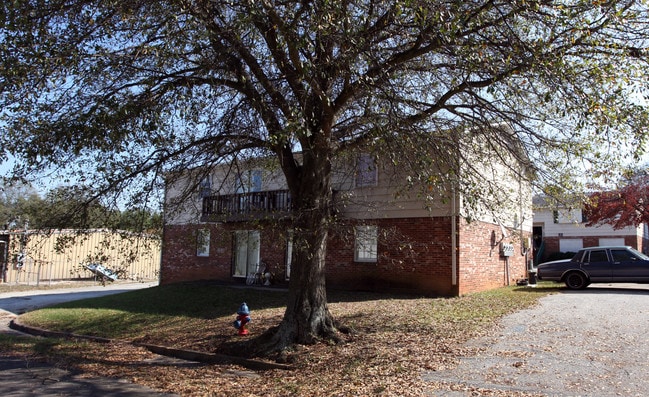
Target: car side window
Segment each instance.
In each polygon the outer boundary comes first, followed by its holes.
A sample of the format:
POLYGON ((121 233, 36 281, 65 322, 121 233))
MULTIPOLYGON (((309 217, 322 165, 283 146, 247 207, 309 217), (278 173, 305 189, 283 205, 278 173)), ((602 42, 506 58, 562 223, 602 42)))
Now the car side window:
POLYGON ((608 260, 607 254, 605 250, 594 250, 590 252, 589 261, 590 262, 607 262, 608 260))
POLYGON ((632 253, 626 250, 611 250, 611 253, 615 262, 617 262, 628 261, 637 259, 632 253))

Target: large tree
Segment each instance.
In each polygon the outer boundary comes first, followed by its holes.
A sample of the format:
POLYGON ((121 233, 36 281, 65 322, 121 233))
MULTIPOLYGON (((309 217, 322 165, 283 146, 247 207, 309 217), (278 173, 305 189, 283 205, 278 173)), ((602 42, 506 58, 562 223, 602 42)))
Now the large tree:
POLYGON ((285 320, 272 336, 272 345, 280 349, 294 342, 309 343, 324 337, 336 337, 335 323, 327 308, 324 280, 326 241, 332 215, 332 159, 364 150, 386 165, 398 167, 405 181, 430 188, 450 186, 475 201, 494 197, 459 179, 455 166, 464 154, 456 151, 458 131, 468 131, 495 148, 506 148, 528 166, 520 178, 535 176, 558 186, 567 181, 551 175, 580 159, 591 165, 607 158, 606 143, 629 144, 645 141, 646 107, 628 100, 633 89, 643 89, 646 60, 647 5, 640 1, 346 0, 172 0, 157 2, 145 0, 16 0, 3 2, 0 24, 0 78, 4 150, 16 158, 15 178, 42 171, 71 173, 70 179, 94 187, 96 196, 130 192, 133 202, 146 201, 163 174, 172 177, 189 168, 205 170, 241 157, 275 156, 283 172, 296 209, 294 256, 285 320), (512 129, 494 128, 498 123, 507 123, 512 129))
POLYGON ((3 230, 10 229, 23 228, 29 226, 29 223, 34 221, 36 213, 43 207, 43 200, 31 186, 22 184, 4 185, 0 190, 0 226, 3 230))

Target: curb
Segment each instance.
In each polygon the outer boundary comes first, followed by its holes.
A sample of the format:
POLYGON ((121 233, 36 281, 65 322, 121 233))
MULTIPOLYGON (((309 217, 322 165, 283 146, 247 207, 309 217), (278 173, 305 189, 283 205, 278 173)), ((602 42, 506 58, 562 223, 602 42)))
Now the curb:
POLYGON ((32 335, 46 337, 54 337, 68 339, 77 339, 88 340, 99 343, 123 343, 145 348, 151 352, 160 355, 189 361, 193 361, 208 364, 235 364, 253 370, 259 370, 259 371, 276 369, 291 370, 295 368, 289 365, 269 362, 219 354, 172 348, 161 346, 143 343, 85 335, 81 335, 67 332, 52 331, 25 325, 15 319, 10 321, 9 328, 32 335))

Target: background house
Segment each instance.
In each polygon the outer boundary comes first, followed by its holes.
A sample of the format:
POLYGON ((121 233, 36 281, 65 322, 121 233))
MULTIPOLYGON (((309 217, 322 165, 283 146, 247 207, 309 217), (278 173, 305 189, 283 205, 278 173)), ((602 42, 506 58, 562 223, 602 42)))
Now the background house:
MULTIPOLYGON (((499 287, 526 278, 532 225, 530 188, 512 173, 509 165, 501 164, 502 156, 482 157, 484 165, 476 158, 472 168, 455 170, 477 195, 492 195, 494 206, 483 205, 462 195, 453 187, 426 190, 425 180, 405 188, 403 170, 391 165, 376 164, 371 156, 362 154, 337 160, 334 182, 334 203, 339 222, 331 227, 326 263, 327 286, 358 290, 395 291, 432 295, 458 295, 499 287)), ((278 284, 290 279, 292 256, 291 198, 276 164, 267 159, 256 159, 242 164, 228 164, 204 178, 192 195, 187 195, 187 187, 198 170, 188 171, 186 176, 167 185, 166 200, 176 211, 165 211, 161 275, 161 284, 198 280, 218 280, 224 282, 241 283, 263 263, 269 266, 278 284)))
POLYGON ((543 196, 534 196, 534 205, 533 237, 535 252, 535 263, 540 263, 577 252, 581 248, 594 246, 617 245, 624 245, 633 247, 645 253, 649 250, 649 231, 646 224, 635 227, 627 227, 617 230, 610 225, 586 226, 587 221, 579 201, 575 202, 574 206, 570 207, 564 203, 560 204, 555 201, 543 196))

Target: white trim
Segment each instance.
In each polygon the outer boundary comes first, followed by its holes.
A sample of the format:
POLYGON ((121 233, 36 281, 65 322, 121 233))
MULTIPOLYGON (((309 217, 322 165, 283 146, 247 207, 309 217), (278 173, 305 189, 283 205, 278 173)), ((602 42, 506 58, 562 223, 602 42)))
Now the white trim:
POLYGON ((354 259, 355 262, 375 263, 378 259, 377 244, 378 246, 378 227, 371 225, 355 226, 355 236, 354 259))

